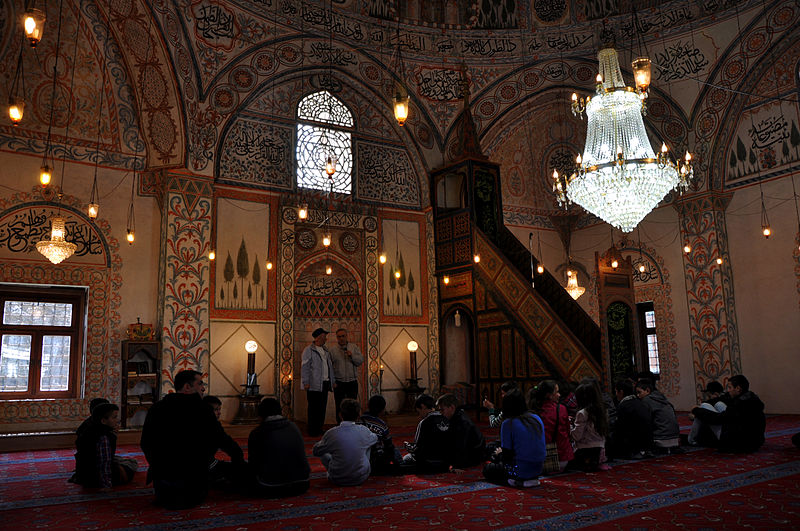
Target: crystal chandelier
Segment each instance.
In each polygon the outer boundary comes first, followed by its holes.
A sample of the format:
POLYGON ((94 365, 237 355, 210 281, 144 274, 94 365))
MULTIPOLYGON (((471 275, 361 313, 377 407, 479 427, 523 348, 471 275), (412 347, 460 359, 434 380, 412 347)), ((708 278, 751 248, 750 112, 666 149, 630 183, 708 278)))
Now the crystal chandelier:
POLYGON ((636 88, 626 86, 622 77, 616 50, 609 45, 598 52, 600 72, 597 77, 596 97, 578 98, 577 94, 572 94, 572 113, 582 117, 584 110, 588 117, 587 135, 583 156, 577 155, 575 172, 569 176, 561 176, 555 171, 553 175, 553 189, 560 205, 565 207, 574 202, 624 232, 630 232, 649 212, 653 210, 668 192, 676 188, 682 192, 687 189, 693 173, 689 152, 680 166, 672 162, 665 144, 657 157, 651 146, 643 122, 649 77, 650 62, 645 58, 637 58, 634 64, 636 88))
POLYGON ((567 277, 568 277, 566 290, 571 297, 576 301, 580 296, 584 294, 586 288, 578 285, 577 272, 573 272, 572 270, 567 270, 567 277))
POLYGON ((50 240, 42 240, 36 244, 36 249, 50 261, 54 264, 58 264, 72 255, 77 248, 76 244, 69 242, 65 240, 65 219, 59 216, 57 216, 51 219, 51 233, 50 240))

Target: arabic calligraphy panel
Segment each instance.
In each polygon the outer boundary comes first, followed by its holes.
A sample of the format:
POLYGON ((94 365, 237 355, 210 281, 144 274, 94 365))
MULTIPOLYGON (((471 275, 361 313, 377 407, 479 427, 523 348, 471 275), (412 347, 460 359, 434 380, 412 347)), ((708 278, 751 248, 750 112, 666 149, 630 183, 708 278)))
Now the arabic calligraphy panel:
MULTIPOLYGON (((17 260, 21 258, 47 261, 44 257, 37 252, 35 246, 39 241, 49 239, 50 233, 50 220, 53 214, 52 209, 39 206, 23 206, 0 213, 0 258, 17 260)), ((62 210, 61 214, 65 218, 66 240, 75 244, 78 248, 68 261, 72 264, 77 263, 83 264, 106 265, 106 255, 103 241, 95 226, 62 210)))
POLYGON ((735 133, 725 155, 725 188, 733 188, 750 183, 774 173, 796 167, 800 157, 800 117, 795 106, 772 102, 744 112, 740 117, 735 133))
POLYGON ((374 200, 398 205, 419 206, 420 202, 419 191, 419 180, 412 166, 407 153, 403 150, 364 142, 359 142, 357 146, 358 188, 358 195, 360 199, 374 200))
POLYGON ((243 118, 239 118, 228 131, 223 142, 220 160, 220 178, 279 187, 288 189, 292 187, 293 161, 291 148, 293 140, 293 133, 292 129, 266 123, 261 121, 243 118))

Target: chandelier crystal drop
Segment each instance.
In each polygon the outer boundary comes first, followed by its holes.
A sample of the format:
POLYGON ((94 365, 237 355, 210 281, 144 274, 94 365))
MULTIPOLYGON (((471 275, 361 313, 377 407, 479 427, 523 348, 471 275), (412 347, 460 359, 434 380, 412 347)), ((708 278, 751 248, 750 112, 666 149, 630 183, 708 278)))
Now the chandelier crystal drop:
POLYGON ((76 244, 69 242, 65 240, 66 231, 64 218, 57 216, 51 219, 51 233, 50 240, 42 240, 36 244, 36 249, 52 263, 57 264, 68 258, 75 252, 77 248, 76 244))
POLYGON ((665 145, 657 157, 651 146, 643 121, 645 84, 639 79, 639 90, 626 86, 623 79, 616 50, 607 46, 598 52, 600 72, 597 77, 596 96, 585 99, 572 95, 572 111, 577 116, 585 112, 588 119, 586 143, 582 157, 576 158, 576 170, 572 175, 563 177, 553 174, 553 190, 557 196, 559 204, 565 207, 574 202, 624 232, 630 232, 673 189, 686 190, 693 174, 690 155, 679 165, 672 162, 665 145))

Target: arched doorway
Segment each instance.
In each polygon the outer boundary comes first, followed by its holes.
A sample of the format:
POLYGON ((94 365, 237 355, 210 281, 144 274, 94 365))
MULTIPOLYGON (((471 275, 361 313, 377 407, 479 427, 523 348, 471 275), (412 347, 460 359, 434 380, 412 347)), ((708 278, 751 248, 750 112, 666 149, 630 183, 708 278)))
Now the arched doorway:
MULTIPOLYGON (((318 257, 312 258, 297 268, 298 272, 294 290, 295 309, 294 314, 294 354, 293 371, 295 383, 293 389, 294 415, 297 420, 307 420, 307 405, 306 394, 301 384, 301 359, 303 350, 312 342, 312 333, 316 328, 321 327, 331 332, 328 336, 327 345, 335 344, 335 331, 340 328, 347 330, 350 342, 358 344, 362 351, 365 351, 362 303, 363 294, 362 285, 347 264, 336 261, 332 256, 324 259, 318 257), (331 266, 331 274, 327 274, 326 269, 331 266)), ((359 383, 359 401, 364 403, 367 363, 360 366, 359 383)), ((335 423, 335 406, 332 392, 328 398, 326 417, 325 423, 335 423)))

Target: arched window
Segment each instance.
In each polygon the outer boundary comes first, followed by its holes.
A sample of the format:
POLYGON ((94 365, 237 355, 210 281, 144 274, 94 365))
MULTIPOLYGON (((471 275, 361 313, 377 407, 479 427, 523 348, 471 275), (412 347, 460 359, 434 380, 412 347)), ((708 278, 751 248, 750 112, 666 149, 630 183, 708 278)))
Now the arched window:
POLYGON ((329 154, 336 160, 336 171, 332 178, 333 192, 349 194, 352 192, 352 143, 351 132, 347 130, 353 128, 353 116, 344 104, 327 91, 320 91, 307 96, 300 101, 297 108, 297 142, 296 149, 297 171, 297 187, 331 191, 331 181, 325 171, 325 164, 329 154))

